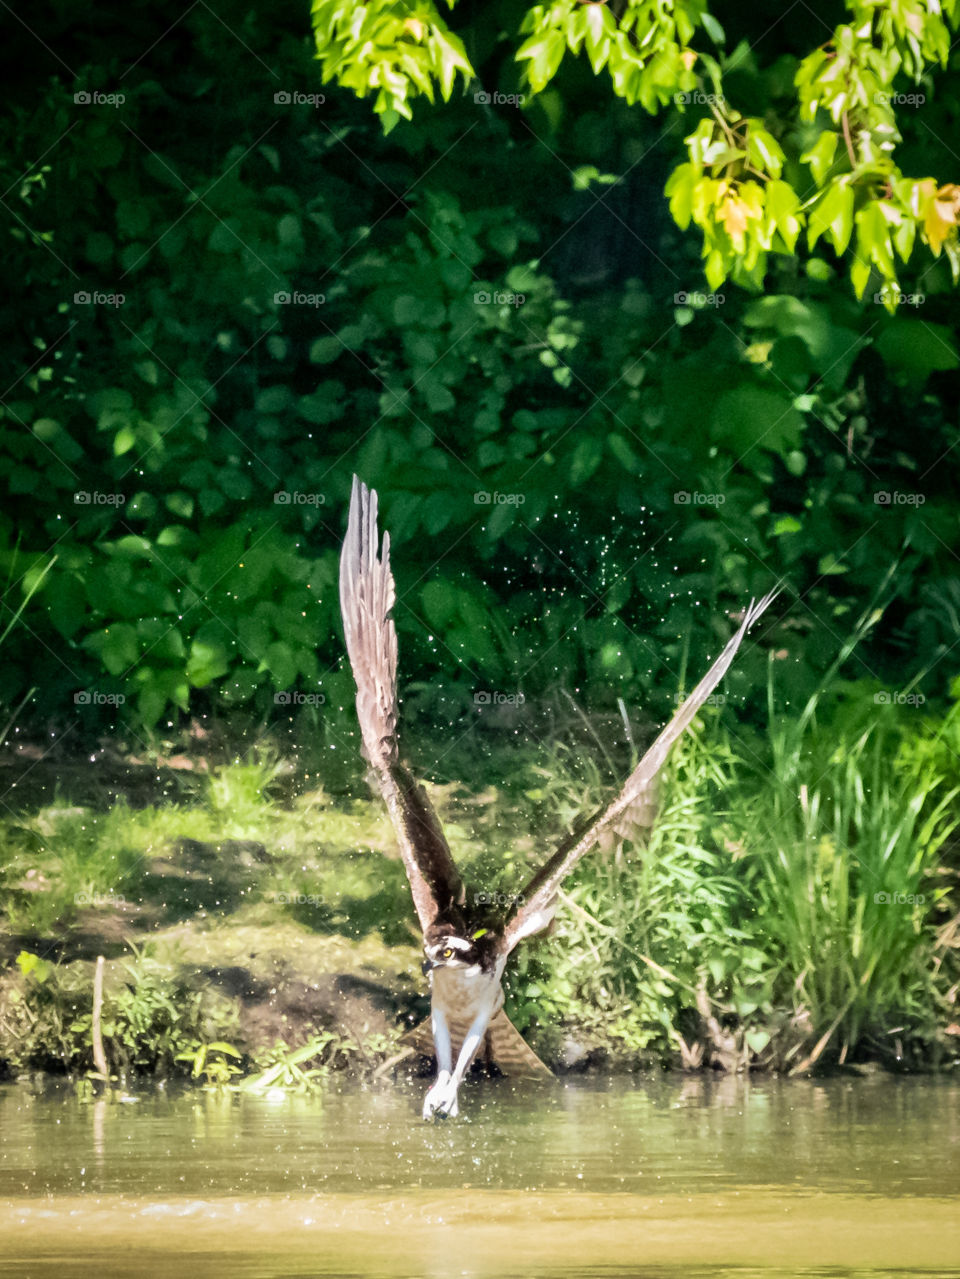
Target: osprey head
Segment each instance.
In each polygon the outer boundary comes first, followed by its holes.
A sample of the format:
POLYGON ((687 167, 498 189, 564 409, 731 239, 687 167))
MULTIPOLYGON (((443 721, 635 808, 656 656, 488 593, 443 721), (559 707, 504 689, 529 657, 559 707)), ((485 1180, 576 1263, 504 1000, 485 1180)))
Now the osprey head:
POLYGON ((489 930, 483 928, 465 936, 450 925, 439 923, 429 928, 424 938, 425 959, 422 966, 425 974, 436 968, 445 967, 463 970, 481 966, 488 954, 492 937, 489 930))

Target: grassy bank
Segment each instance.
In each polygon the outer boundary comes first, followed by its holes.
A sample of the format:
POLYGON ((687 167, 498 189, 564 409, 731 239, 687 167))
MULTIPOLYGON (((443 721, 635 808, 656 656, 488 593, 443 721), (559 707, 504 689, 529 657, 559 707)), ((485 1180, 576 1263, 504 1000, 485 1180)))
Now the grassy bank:
MULTIPOLYGON (((546 1060, 561 1069, 590 1064, 629 1069, 652 1064, 793 1070, 874 1060, 916 1069, 951 1064, 957 1059, 957 850, 960 716, 922 717, 919 707, 880 703, 867 685, 844 685, 831 697, 829 718, 819 697, 784 720, 772 702, 768 730, 750 735, 712 708, 674 752, 663 788, 661 819, 648 847, 621 846, 590 857, 565 889, 553 936, 522 947, 507 979, 508 1011, 546 1060)), ((328 791, 276 747, 219 765, 197 752, 152 760, 153 785, 136 789, 136 803, 120 800, 125 764, 106 804, 64 780, 58 794, 40 793, 0 823, 4 974, 0 983, 0 1059, 8 1073, 63 1069, 81 1075, 91 1067, 92 975, 97 954, 107 956, 102 1028, 109 1069, 119 1076, 189 1074, 215 1081, 230 1073, 272 1070, 271 1079, 298 1080, 298 1071, 344 1065, 372 1072, 395 1054, 401 1032, 427 1012, 412 910, 389 824, 358 776, 328 791)), ((571 715, 547 747, 517 746, 515 732, 469 733, 443 762, 447 777, 471 777, 430 788, 472 890, 512 898, 570 822, 593 807, 630 766, 634 733, 571 715)))

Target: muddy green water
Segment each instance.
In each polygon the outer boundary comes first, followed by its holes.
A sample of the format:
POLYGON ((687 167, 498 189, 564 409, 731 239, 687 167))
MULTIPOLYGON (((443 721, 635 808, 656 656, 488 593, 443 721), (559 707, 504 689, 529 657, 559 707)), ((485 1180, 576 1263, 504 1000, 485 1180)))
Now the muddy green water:
POLYGON ((0 1088, 0 1275, 29 1279, 115 1279, 120 1276, 282 1279, 294 1276, 387 1276, 391 1279, 621 1277, 960 1275, 960 1083, 944 1079, 841 1079, 816 1082, 693 1078, 516 1085, 505 1082, 472 1083, 463 1090, 461 1119, 431 1126, 418 1119, 423 1087, 387 1084, 368 1090, 332 1088, 320 1098, 265 1100, 195 1093, 83 1104, 67 1094, 36 1096, 21 1087, 0 1088))

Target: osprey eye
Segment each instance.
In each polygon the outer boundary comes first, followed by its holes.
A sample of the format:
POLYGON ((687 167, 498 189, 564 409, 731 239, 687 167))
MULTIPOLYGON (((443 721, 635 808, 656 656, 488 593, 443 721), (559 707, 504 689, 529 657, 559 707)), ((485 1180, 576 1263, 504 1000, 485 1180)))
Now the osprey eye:
POLYGON ((443 950, 442 954, 442 958, 449 959, 454 953, 452 948, 448 947, 443 950))

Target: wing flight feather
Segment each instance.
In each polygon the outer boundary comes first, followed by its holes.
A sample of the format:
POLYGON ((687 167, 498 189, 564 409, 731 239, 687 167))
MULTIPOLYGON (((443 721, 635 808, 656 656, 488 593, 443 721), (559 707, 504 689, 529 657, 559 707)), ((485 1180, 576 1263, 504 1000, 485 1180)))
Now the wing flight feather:
POLYGON ((464 900, 463 886, 436 814, 423 788, 399 759, 397 740, 397 636, 391 612, 397 598, 389 560, 389 533, 384 534, 381 554, 378 559, 377 494, 354 476, 347 530, 340 561, 340 604, 346 645, 357 687, 356 707, 363 741, 363 752, 370 764, 395 830, 421 928, 424 932, 440 917, 449 916, 464 900))

